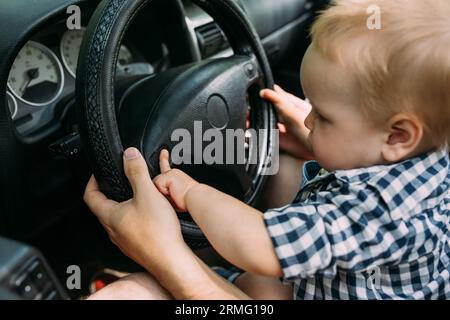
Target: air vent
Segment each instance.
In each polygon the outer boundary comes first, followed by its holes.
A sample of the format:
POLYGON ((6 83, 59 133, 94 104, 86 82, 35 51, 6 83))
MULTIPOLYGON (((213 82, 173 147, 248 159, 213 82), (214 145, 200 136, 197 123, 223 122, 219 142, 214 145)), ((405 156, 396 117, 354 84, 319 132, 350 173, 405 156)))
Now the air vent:
POLYGON ((213 55, 222 51, 228 47, 228 42, 225 35, 218 25, 214 22, 201 26, 195 29, 196 34, 202 58, 207 58, 213 56, 213 55))

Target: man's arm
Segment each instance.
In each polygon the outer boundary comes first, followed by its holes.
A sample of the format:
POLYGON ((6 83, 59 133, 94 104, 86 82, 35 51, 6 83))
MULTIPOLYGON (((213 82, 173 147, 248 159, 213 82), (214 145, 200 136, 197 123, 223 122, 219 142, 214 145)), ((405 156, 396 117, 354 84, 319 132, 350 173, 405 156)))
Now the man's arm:
POLYGON ((186 300, 220 300, 251 299, 235 286, 225 280, 214 272, 187 247, 180 247, 174 250, 168 250, 170 254, 163 255, 156 264, 154 256, 146 258, 142 264, 158 281, 161 285, 169 291, 175 299, 186 300))
POLYGON ((238 200, 206 185, 198 184, 189 189, 185 197, 186 208, 192 216, 194 220, 202 230, 214 248, 228 261, 244 270, 261 275, 276 277, 282 276, 282 270, 278 259, 274 250, 272 242, 265 225, 262 213, 238 200))

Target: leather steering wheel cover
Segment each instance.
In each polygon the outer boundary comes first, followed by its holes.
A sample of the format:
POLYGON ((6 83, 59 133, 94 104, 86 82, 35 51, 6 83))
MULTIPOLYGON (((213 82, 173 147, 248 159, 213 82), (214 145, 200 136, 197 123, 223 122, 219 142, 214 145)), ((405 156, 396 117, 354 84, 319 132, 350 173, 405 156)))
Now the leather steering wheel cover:
POLYGON ((139 10, 151 0, 136 1, 118 0, 106 1, 101 2, 92 17, 87 29, 80 51, 77 75, 76 94, 80 111, 80 133, 94 174, 103 192, 109 197, 118 201, 128 200, 132 195, 132 191, 125 176, 122 157, 123 151, 115 112, 114 89, 113 80, 121 41, 126 31, 127 27, 139 10))
MULTIPOLYGON (((132 191, 124 173, 122 156, 123 152, 123 147, 119 132, 116 116, 114 96, 114 75, 121 42, 129 25, 144 6, 148 4, 153 0, 103 0, 97 8, 89 23, 81 48, 77 71, 76 97, 79 108, 79 121, 81 138, 94 174, 102 190, 108 197, 118 201, 123 201, 132 197, 132 191)), ((193 0, 193 2, 202 8, 218 22, 226 34, 235 54, 255 55, 261 69, 266 87, 273 87, 273 78, 269 63, 258 35, 241 8, 234 2, 230 0, 193 0)), ((187 221, 181 221, 183 233, 195 239, 199 242, 206 242, 200 230, 194 223, 187 221)), ((272 130, 276 125, 276 117, 272 107, 269 107, 268 129, 272 130)), ((268 154, 272 154, 273 142, 270 134, 268 145, 268 154)), ((262 182, 257 185, 254 195, 258 193, 262 186, 262 182)), ((262 175, 261 182, 266 179, 262 175)))

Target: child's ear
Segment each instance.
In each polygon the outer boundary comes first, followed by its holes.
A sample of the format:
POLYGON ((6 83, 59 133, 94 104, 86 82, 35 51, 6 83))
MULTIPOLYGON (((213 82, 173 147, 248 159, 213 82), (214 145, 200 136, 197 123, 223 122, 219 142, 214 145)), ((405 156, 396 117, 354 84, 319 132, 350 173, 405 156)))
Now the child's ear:
POLYGON ((381 152, 385 160, 392 163, 397 162, 407 157, 415 151, 420 144, 423 137, 423 125, 416 117, 406 114, 400 114, 393 116, 387 123, 385 140, 381 152))

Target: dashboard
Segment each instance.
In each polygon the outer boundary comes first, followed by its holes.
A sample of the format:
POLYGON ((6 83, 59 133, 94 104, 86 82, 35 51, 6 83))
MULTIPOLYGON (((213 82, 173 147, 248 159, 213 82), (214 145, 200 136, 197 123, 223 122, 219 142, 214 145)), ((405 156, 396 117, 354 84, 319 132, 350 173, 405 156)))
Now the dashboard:
MULTIPOLYGON (((91 1, 85 6, 81 29, 67 30, 64 16, 58 21, 38 30, 21 48, 15 57, 7 78, 6 101, 18 136, 31 143, 38 142, 55 130, 55 124, 61 125, 60 118, 65 116, 67 112, 65 106, 74 104, 76 70, 80 46, 85 32, 85 28, 98 1, 91 1)), ((157 10, 145 12, 134 24, 137 28, 131 27, 121 46, 116 72, 116 80, 139 76, 148 76, 165 70, 182 62, 187 63, 203 59, 228 56, 234 54, 229 46, 225 35, 211 17, 189 0, 182 0, 184 18, 183 25, 176 30, 168 30, 157 10), (181 49, 174 45, 174 41, 182 42, 180 36, 190 48, 181 49), (144 34, 139 27, 144 24, 150 24, 144 34), (186 51, 186 57, 173 59, 186 51), (175 38, 172 42, 169 38, 175 38)), ((273 6, 276 1, 266 0, 240 0, 241 7, 248 12, 260 34, 264 36, 269 57, 274 52, 278 54, 282 46, 271 38, 271 26, 278 29, 300 19, 292 12, 302 12, 302 8, 308 6, 309 2, 304 0, 288 0, 295 8, 291 10, 285 6, 273 6), (261 11, 274 16, 269 19, 262 20, 261 11), (282 23, 282 16, 287 14, 289 20, 282 23), (280 14, 280 7, 285 9, 280 14)))
MULTIPOLYGON (((59 38, 59 46, 53 47, 53 51, 49 46, 43 44, 48 41, 28 41, 18 54, 11 68, 7 83, 8 89, 9 105, 13 119, 23 117, 28 112, 27 107, 44 107, 51 104, 59 99, 65 88, 72 84, 71 78, 75 79, 79 52, 82 40, 85 33, 85 28, 65 31, 59 38), (19 112, 19 102, 21 107, 19 112)), ((134 57, 139 55, 138 51, 133 54, 126 45, 121 45, 117 68, 120 74, 125 73, 129 70, 128 66, 135 61, 134 57)), ((51 39, 52 35, 46 39, 51 39)))
MULTIPOLYGON (((98 2, 93 0, 86 7, 81 28, 68 31, 64 18, 39 30, 25 43, 15 57, 7 79, 6 102, 19 137, 32 143, 40 140, 46 136, 57 119, 67 113, 61 105, 73 104, 77 63, 81 44, 89 18, 98 2)), ((225 35, 211 17, 189 0, 182 0, 184 24, 176 30, 168 31, 156 9, 143 13, 139 21, 133 24, 139 27, 144 24, 150 24, 145 30, 154 30, 143 33, 141 29, 131 27, 121 46, 116 73, 117 81, 128 77, 152 75, 176 65, 178 61, 171 61, 170 56, 176 56, 187 52, 186 57, 177 60, 187 63, 203 59, 228 56, 234 54, 229 46, 225 35), (189 50, 182 50, 167 38, 175 38, 178 42, 182 36, 190 47, 189 50)), ((308 0, 285 0, 285 6, 276 6, 277 1, 267 0, 239 0, 242 7, 249 15, 263 39, 269 58, 283 49, 282 35, 278 34, 278 38, 274 38, 272 32, 293 23, 301 23, 301 11, 312 4, 308 0)), ((164 10, 163 5, 159 11, 164 10)))
MULTIPOLYGON (((55 114, 58 105, 73 98, 75 91, 75 82, 78 58, 82 41, 86 30, 85 24, 78 29, 68 30, 64 21, 60 21, 40 31, 24 44, 16 56, 9 72, 7 83, 7 103, 12 119, 19 134, 23 136, 31 135, 51 121, 55 114)), ((170 67, 168 48, 164 42, 158 42, 159 49, 151 52, 157 52, 157 56, 146 55, 143 49, 128 36, 121 45, 116 70, 116 80, 139 75, 151 75, 157 72, 161 72, 170 67)))
MULTIPOLYGON (((81 44, 86 30, 86 26, 95 8, 89 5, 85 7, 82 24, 79 29, 68 30, 64 18, 41 29, 32 36, 21 48, 15 57, 7 78, 6 101, 12 119, 19 138, 34 143, 44 139, 56 129, 55 124, 60 126, 62 117, 67 113, 66 106, 74 103, 76 71, 81 44)), ((149 10, 136 19, 122 43, 115 72, 117 81, 138 76, 147 76, 161 72, 171 67, 170 54, 168 46, 164 41, 166 31, 162 29, 158 18, 154 16, 159 12, 149 10), (136 31, 144 22, 151 31, 144 34, 136 31)), ((186 58, 186 63, 193 59, 186 58)), ((96 0, 92 4, 97 5, 96 0)))

